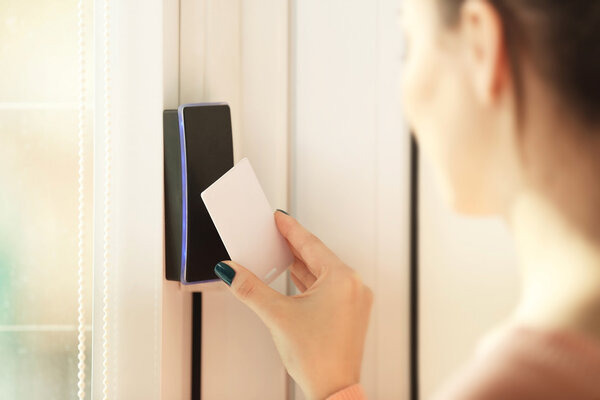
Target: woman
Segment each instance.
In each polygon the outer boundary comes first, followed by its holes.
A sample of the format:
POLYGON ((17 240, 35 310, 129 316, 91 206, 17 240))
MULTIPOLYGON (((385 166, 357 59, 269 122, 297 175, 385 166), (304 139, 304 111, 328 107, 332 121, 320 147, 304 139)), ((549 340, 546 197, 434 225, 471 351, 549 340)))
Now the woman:
MULTIPOLYGON (((468 214, 502 214, 516 239, 522 273, 523 299, 503 331, 490 336, 470 364, 440 392, 439 398, 460 400, 525 399, 600 399, 600 184, 600 0, 404 0, 403 22, 409 50, 403 76, 405 113, 415 132, 424 153, 434 164, 448 199, 457 211, 468 214)), ((214 268, 241 301, 253 309, 270 329, 285 366, 309 399, 364 399, 359 376, 372 295, 355 273, 292 217, 276 211, 275 222, 297 258, 290 268, 292 278, 302 294, 287 298, 268 287, 241 266, 229 261, 214 268)))

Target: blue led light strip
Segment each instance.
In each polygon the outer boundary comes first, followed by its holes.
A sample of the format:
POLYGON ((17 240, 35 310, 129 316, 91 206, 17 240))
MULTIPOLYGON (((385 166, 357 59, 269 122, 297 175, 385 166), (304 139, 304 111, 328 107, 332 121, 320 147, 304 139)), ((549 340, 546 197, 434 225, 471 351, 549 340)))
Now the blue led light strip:
POLYGON ((186 285, 187 281, 186 276, 187 254, 187 249, 188 233, 187 229, 188 219, 188 201, 187 178, 187 156, 186 149, 185 132, 183 118, 183 111, 184 105, 178 106, 178 116, 180 140, 181 171, 182 181, 182 232, 181 241, 182 245, 181 258, 181 265, 180 282, 186 285))

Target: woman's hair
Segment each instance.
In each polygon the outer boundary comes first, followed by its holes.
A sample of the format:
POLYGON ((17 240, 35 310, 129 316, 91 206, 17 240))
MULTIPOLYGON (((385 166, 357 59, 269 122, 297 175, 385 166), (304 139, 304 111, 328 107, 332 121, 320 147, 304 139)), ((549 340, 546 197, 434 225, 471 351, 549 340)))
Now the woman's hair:
MULTIPOLYGON (((542 77, 566 104, 586 122, 595 125, 600 124, 600 0, 487 0, 494 6, 502 19, 508 55, 516 92, 519 98, 524 97, 520 65, 524 54, 528 55, 542 77)), ((461 6, 465 0, 436 0, 440 3, 443 19, 449 25, 457 24, 461 6)), ((522 105, 522 100, 519 105, 519 110, 522 105)))

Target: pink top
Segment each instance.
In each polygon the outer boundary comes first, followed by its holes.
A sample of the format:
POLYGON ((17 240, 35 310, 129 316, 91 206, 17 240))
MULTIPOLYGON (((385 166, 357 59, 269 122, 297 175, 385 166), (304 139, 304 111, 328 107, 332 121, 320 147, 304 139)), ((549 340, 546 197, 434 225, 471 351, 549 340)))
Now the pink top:
MULTIPOLYGON (((471 362, 451 380, 434 399, 441 400, 562 400, 568 399, 587 400, 600 400, 600 342, 583 334, 574 332, 543 332, 521 327, 511 329, 496 337, 489 337, 480 347, 471 362)), ((353 385, 331 396, 326 400, 365 400, 366 397, 360 385, 353 385)))

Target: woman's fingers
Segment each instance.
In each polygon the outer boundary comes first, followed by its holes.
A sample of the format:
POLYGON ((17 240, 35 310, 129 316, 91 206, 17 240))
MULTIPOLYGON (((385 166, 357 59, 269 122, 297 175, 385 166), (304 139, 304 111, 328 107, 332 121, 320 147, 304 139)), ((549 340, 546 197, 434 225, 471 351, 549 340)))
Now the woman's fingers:
POLYGON ((296 258, 293 264, 289 268, 290 272, 300 281, 305 288, 309 288, 313 285, 316 280, 316 278, 302 261, 296 258))
POLYGON ((242 266, 232 261, 219 262, 215 267, 215 271, 216 275, 229 285, 232 291, 237 298, 251 308, 268 325, 277 313, 277 308, 287 301, 287 297, 274 290, 262 281, 253 273, 242 266))
POLYGON ((297 276, 292 272, 290 272, 290 277, 295 285, 301 293, 304 293, 307 289, 307 288, 297 276))
POLYGON ((295 256, 303 261, 313 275, 317 277, 321 274, 322 270, 321 266, 327 263, 331 258, 331 253, 327 247, 314 235, 308 231, 292 217, 281 212, 277 211, 275 214, 275 220, 279 231, 289 243, 295 256))

